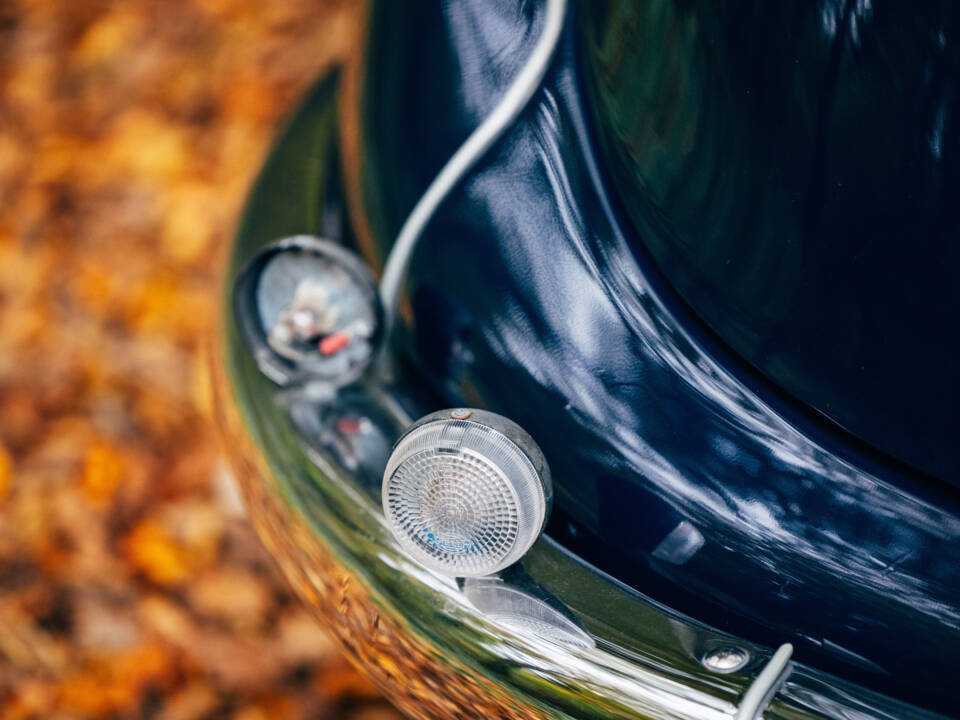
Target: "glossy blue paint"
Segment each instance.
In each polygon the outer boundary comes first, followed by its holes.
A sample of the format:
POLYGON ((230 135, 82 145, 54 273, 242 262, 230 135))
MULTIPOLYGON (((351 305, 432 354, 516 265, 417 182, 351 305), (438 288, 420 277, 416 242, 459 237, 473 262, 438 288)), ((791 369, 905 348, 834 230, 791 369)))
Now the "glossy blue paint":
MULTIPOLYGON (((397 341, 447 405, 483 406, 519 422, 541 444, 554 473, 557 496, 549 533, 622 581, 705 622, 769 645, 793 641, 798 658, 922 705, 953 710, 953 689, 945 684, 960 663, 960 522, 955 497, 804 412, 734 355, 680 301, 617 210, 587 113, 573 18, 567 37, 539 99, 443 206, 414 255, 407 291, 411 311, 397 341)), ((380 261, 403 216, 452 150, 495 103, 538 35, 538 6, 451 0, 440 7, 379 5, 374 17, 363 111, 365 205, 380 261)))
POLYGON ((745 0, 733 8, 707 0, 612 0, 583 4, 584 72, 604 164, 624 211, 650 255, 676 291, 733 350, 782 389, 865 442, 938 478, 960 485, 960 458, 953 441, 960 433, 960 369, 954 357, 960 342, 960 206, 960 116, 954 110, 960 91, 960 15, 954 2, 865 2, 775 3, 745 0))

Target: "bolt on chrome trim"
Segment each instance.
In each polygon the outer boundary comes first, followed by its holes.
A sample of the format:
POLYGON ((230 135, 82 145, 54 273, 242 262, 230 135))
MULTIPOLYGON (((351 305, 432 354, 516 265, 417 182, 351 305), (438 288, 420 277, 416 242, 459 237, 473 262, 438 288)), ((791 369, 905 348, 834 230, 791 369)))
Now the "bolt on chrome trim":
POLYGON ((703 666, 715 673, 726 674, 735 672, 746 666, 751 658, 749 652, 742 648, 733 646, 725 646, 710 650, 704 655, 701 661, 703 666))

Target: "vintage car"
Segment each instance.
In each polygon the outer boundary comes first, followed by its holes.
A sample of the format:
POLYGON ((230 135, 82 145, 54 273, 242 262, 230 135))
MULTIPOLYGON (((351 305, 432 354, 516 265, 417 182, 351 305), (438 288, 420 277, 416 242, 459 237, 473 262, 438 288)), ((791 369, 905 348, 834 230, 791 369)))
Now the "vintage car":
POLYGON ((280 135, 253 190, 229 259, 223 295, 220 413, 252 520, 291 582, 353 658, 400 708, 416 716, 847 720, 960 716, 960 443, 960 13, 954 2, 857 0, 718 3, 705 0, 461 0, 413 4, 380 0, 369 4, 353 58, 314 86, 280 135))

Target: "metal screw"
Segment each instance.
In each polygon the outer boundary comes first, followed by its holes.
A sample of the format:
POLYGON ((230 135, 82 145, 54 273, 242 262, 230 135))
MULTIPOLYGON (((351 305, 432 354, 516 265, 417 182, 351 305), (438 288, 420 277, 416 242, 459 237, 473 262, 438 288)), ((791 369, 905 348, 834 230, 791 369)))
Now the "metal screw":
POLYGON ((472 413, 470 409, 463 408, 459 408, 451 411, 449 416, 453 419, 458 420, 465 420, 471 417, 472 413))
POLYGON ((750 661, 750 654, 744 649, 737 647, 722 647, 708 651, 703 657, 701 663, 708 669, 714 672, 724 674, 731 673, 741 669, 750 661))

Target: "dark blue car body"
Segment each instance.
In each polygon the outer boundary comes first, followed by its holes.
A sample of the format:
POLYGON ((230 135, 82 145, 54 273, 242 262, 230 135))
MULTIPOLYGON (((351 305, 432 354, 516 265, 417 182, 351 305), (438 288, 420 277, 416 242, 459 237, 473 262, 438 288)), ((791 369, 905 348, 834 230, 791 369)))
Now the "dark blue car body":
MULTIPOLYGON (((797 659, 921 706, 948 712, 956 708, 948 679, 960 664, 960 557, 957 336, 960 325, 960 128, 956 13, 949 4, 842 2, 722 5, 680 1, 583 3, 575 7, 540 98, 455 191, 428 227, 412 261, 396 344, 409 360, 410 381, 450 404, 490 408, 524 425, 549 456, 557 495, 547 534, 627 585, 712 625, 764 644, 795 643, 797 659), (661 543, 678 526, 693 528, 692 552, 671 557, 661 543)), ((536 4, 451 2, 376 6, 357 116, 363 153, 359 173, 367 225, 355 243, 374 267, 380 267, 403 217, 451 153, 492 108, 536 41, 540 19, 536 4)))

